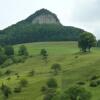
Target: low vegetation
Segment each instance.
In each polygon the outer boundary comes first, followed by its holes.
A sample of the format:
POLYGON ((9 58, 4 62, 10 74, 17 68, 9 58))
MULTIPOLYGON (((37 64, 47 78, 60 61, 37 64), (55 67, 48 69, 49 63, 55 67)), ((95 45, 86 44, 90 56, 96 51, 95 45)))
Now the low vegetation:
MULTIPOLYGON (((21 49, 23 44, 19 45, 13 46, 14 50, 14 55, 8 56, 8 55, 4 53, 7 57, 6 60, 11 59, 14 61, 12 65, 6 66, 2 68, 2 64, 1 63, 0 74, 0 83, 1 89, 0 96, 0 100, 6 99, 11 100, 33 100, 34 97, 34 100, 67 100, 65 99, 72 100, 78 100, 76 99, 83 100, 99 100, 100 96, 98 95, 100 90, 99 91, 100 81, 100 76, 99 72, 100 68, 99 69, 100 64, 99 57, 99 48, 95 47, 93 47, 92 52, 88 53, 86 53, 80 52, 76 42, 46 42, 44 43, 36 43, 24 44, 25 48, 27 48, 28 49, 24 51, 26 52, 27 50, 28 54, 27 56, 24 52, 23 55, 19 55, 18 52, 19 51, 21 52, 25 50, 19 50, 21 49), (18 62, 21 62, 17 60, 18 56, 24 59, 28 59, 21 63, 18 62), (46 64, 44 58, 43 60, 44 55, 48 55, 47 58, 47 62, 46 64), (43 52, 45 53, 41 53, 41 51, 43 52), (32 55, 31 57, 28 55, 32 55), (6 87, 6 89, 2 88, 6 87), (28 56, 30 57, 25 57, 28 56)), ((1 49, 4 50, 4 48, 1 49)))

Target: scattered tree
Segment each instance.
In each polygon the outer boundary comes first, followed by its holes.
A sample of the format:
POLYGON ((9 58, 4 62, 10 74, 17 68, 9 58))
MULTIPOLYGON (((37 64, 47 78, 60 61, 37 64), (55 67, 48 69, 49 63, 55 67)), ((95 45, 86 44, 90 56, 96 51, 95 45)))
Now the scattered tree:
POLYGON ((3 84, 2 83, 1 90, 6 100, 8 98, 11 93, 11 89, 7 86, 3 84))
POLYGON ((53 64, 51 68, 53 70, 55 75, 57 75, 60 70, 61 72, 61 65, 59 64, 53 64))
POLYGON ((58 85, 57 84, 56 80, 54 78, 50 78, 47 82, 46 84, 48 87, 49 88, 57 88, 58 85))
POLYGON ((63 99, 61 100, 68 100, 66 99, 71 100, 91 100, 91 93, 87 91, 86 90, 86 89, 78 86, 74 86, 72 87, 71 87, 66 91, 65 92, 63 96, 62 95, 63 99))
POLYGON ((46 50, 47 49, 41 49, 40 55, 42 55, 44 61, 45 59, 46 63, 47 63, 48 54, 46 50))
POLYGON ((4 74, 6 75, 10 75, 12 72, 12 71, 8 69, 9 70, 6 70, 4 74))
POLYGON ((19 49, 18 54, 20 56, 28 56, 28 52, 26 47, 24 46, 26 45, 21 45, 19 49))
POLYGON ((33 70, 32 70, 27 74, 30 76, 34 76, 35 75, 35 71, 33 70))
POLYGON ((42 94, 43 93, 46 93, 48 89, 48 87, 47 86, 43 86, 41 89, 42 94))
POLYGON ((95 36, 91 33, 87 32, 83 32, 80 36, 78 43, 79 48, 84 52, 86 52, 88 50, 90 53, 90 49, 95 46, 96 46, 96 40, 95 36))
POLYGON ((25 79, 21 79, 19 83, 21 87, 26 87, 28 83, 29 82, 25 79))
POLYGON ((97 80, 94 80, 90 82, 90 87, 97 87, 99 85, 97 80))
POLYGON ((20 86, 18 86, 14 88, 14 92, 16 93, 20 93, 22 89, 20 86))
POLYGON ((43 100, 52 100, 56 93, 57 92, 53 89, 48 89, 47 93, 45 95, 43 100))

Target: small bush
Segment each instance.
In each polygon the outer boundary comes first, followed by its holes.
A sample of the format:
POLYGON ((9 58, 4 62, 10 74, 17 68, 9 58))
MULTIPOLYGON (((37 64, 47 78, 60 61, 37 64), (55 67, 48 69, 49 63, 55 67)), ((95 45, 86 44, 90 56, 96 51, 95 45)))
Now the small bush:
POLYGON ((17 79, 21 76, 17 73, 15 73, 15 74, 17 78, 17 79))
POLYGON ((84 87, 78 86, 74 85, 76 86, 72 86, 70 87, 66 90, 65 91, 62 95, 63 99, 64 100, 91 100, 92 95, 91 92, 87 91, 84 87))
POLYGON ((44 93, 44 97, 43 100, 55 100, 53 98, 56 94, 56 90, 52 88, 47 88, 47 90, 45 94, 44 93))
POLYGON ((13 63, 17 63, 16 64, 21 62, 21 58, 18 56, 14 56, 12 57, 13 63))
POLYGON ((43 100, 52 100, 52 98, 56 95, 52 93, 49 93, 44 96, 43 100))
POLYGON ((13 60, 9 58, 9 59, 6 60, 2 65, 2 67, 6 67, 12 65, 13 64, 13 60))
POLYGON ((27 58, 27 56, 14 56, 12 57, 13 63, 19 64, 17 63, 24 63, 27 58))
POLYGON ((21 79, 19 83, 21 87, 26 87, 28 83, 29 82, 25 79, 21 79))
POLYGON ((77 82, 78 85, 85 85, 85 82, 79 81, 81 82, 77 82))
POLYGON ((23 90, 22 89, 19 85, 18 87, 15 87, 14 90, 15 93, 19 93, 23 90))
POLYGON ((7 75, 9 75, 13 72, 10 70, 6 70, 4 74, 7 75))
POLYGON ((10 80, 11 78, 12 77, 8 77, 7 80, 10 80))
POLYGON ((78 58, 78 56, 75 56, 75 58, 78 58))
POLYGON ((19 56, 24 56, 22 55, 27 56, 29 55, 29 54, 27 49, 25 45, 21 45, 19 48, 18 53, 19 56))
POLYGON ((97 87, 98 85, 97 81, 91 81, 90 83, 90 87, 97 87))
POLYGON ((41 89, 41 92, 44 93, 47 91, 48 87, 47 86, 43 86, 41 89))
POLYGON ((50 78, 47 82, 46 84, 48 87, 49 88, 57 88, 58 85, 57 84, 56 80, 54 78, 50 78))
POLYGON ((53 71, 54 75, 57 75, 61 70, 61 65, 57 63, 56 63, 52 65, 51 68, 53 71))
POLYGON ((3 84, 2 83, 1 90, 5 98, 7 99, 11 93, 11 91, 10 87, 7 86, 3 84))
POLYGON ((97 84, 100 85, 100 80, 97 80, 97 84))
POLYGON ((99 76, 95 75, 91 77, 91 80, 95 80, 99 78, 97 77, 99 76))
POLYGON ((28 75, 29 76, 34 76, 35 75, 35 71, 33 70, 29 72, 28 75))

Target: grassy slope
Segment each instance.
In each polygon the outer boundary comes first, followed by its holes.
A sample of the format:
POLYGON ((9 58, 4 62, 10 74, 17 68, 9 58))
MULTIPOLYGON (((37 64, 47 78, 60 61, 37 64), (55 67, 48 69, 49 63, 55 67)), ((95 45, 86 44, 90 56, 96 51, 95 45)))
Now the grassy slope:
MULTIPOLYGON (((18 72, 19 73, 21 77, 19 78, 27 78, 29 82, 28 86, 25 88, 24 88, 22 92, 17 94, 13 93, 9 99, 10 100, 42 100, 42 95, 40 91, 41 87, 45 84, 46 80, 50 77, 52 77, 52 75, 48 74, 36 75, 33 77, 29 77, 28 78, 27 73, 33 69, 37 72, 39 73, 44 72, 49 72, 50 70, 51 65, 54 63, 60 63, 62 66, 62 70, 67 70, 62 74, 61 74, 55 78, 58 80, 59 86, 59 87, 63 89, 67 88, 72 85, 78 82, 79 81, 85 81, 86 83, 85 88, 86 86, 87 90, 91 91, 93 95, 93 99, 91 100, 99 100, 100 98, 99 94, 100 88, 99 86, 95 88, 90 88, 89 85, 89 80, 91 76, 96 75, 100 75, 100 61, 99 50, 98 48, 94 48, 90 54, 81 55, 76 53, 80 50, 77 47, 77 43, 73 42, 45 42, 42 43, 33 43, 25 44, 27 47, 30 54, 31 55, 33 55, 33 57, 28 59, 25 63, 15 64, 6 68, 0 70, 4 72, 5 71, 8 69, 12 70, 13 72, 12 77, 11 75, 11 80, 6 80, 7 78, 7 76, 3 77, 0 78, 0 84, 3 82, 7 84, 13 88, 14 87, 17 85, 19 80, 18 80, 14 74, 14 73, 18 72), (44 49, 42 48, 46 48, 48 52, 49 55, 48 64, 45 64, 39 55, 41 49, 44 49), (78 58, 75 58, 76 55, 78 55, 78 58)), ((18 44, 16 47, 15 45, 15 51, 17 51, 19 46, 18 44)), ((0 92, 0 100, 2 100, 2 95, 0 92)))

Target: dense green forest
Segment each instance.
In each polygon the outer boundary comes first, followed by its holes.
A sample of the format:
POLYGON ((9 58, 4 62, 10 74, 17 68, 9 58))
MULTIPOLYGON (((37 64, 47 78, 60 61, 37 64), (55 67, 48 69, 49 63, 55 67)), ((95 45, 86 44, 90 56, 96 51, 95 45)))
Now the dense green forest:
POLYGON ((23 21, 18 23, 14 25, 13 25, 2 31, 0 31, 0 43, 3 44, 12 44, 27 43, 31 42, 46 41, 67 41, 71 40, 69 41, 74 41, 78 40, 79 35, 84 31, 84 30, 73 27, 68 26, 56 25, 41 25, 37 24, 36 26, 36 24, 34 25, 30 23, 27 23, 23 21))

